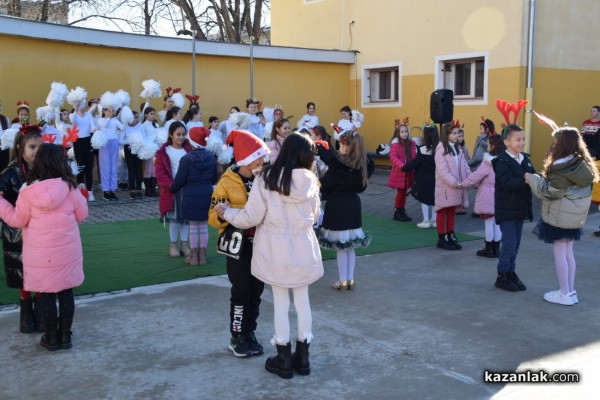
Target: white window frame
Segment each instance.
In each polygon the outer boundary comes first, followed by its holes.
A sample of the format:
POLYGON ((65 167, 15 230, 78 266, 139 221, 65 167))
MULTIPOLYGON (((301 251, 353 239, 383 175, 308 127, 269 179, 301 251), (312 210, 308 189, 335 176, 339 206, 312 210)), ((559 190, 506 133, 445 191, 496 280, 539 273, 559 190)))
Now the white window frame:
MULTIPOLYGON (((446 63, 450 61, 457 62, 464 60, 466 61, 483 58, 484 66, 483 89, 483 98, 468 98, 454 97, 453 104, 464 105, 487 105, 488 101, 489 51, 482 52, 463 53, 439 56, 436 55, 434 71, 435 69, 434 90, 445 88, 444 87, 444 67, 446 63)), ((474 68, 472 73, 475 73, 474 68)))
POLYGON ((375 108, 398 107, 402 106, 402 63, 398 61, 399 62, 394 62, 363 65, 361 67, 361 107, 366 108, 375 108), (398 81, 392 84, 397 85, 398 95, 398 101, 392 100, 387 101, 385 100, 372 102, 370 97, 371 91, 371 82, 370 75, 373 70, 384 69, 398 69, 398 81))

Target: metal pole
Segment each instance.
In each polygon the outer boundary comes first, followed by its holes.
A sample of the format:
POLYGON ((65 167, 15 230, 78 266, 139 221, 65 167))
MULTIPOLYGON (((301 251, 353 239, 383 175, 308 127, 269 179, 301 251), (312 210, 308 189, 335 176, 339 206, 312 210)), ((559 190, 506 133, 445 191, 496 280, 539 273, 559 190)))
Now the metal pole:
POLYGON ((253 36, 250 36, 250 98, 252 99, 254 98, 254 94, 253 73, 253 36))
POLYGON ((196 45, 195 47, 196 39, 196 31, 192 30, 193 39, 192 44, 193 42, 192 57, 192 95, 195 96, 196 94, 196 80, 195 75, 196 77, 196 45))
POLYGON ((525 109, 525 113, 524 128, 526 141, 525 142, 525 150, 528 154, 531 148, 532 126, 533 95, 532 73, 533 69, 534 38, 535 18, 535 0, 530 0, 529 30, 528 47, 528 53, 527 57, 528 61, 527 70, 527 76, 526 99, 528 102, 525 109))

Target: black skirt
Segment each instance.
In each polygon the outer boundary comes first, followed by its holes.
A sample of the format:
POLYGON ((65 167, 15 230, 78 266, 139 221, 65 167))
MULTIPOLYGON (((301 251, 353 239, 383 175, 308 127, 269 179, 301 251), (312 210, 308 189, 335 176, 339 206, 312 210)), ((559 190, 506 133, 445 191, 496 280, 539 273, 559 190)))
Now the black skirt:
POLYGON ((579 241, 581 236, 581 228, 569 229, 561 228, 550 225, 541 220, 540 220, 534 229, 533 232, 538 238, 546 243, 553 243, 554 241, 563 239, 579 241))

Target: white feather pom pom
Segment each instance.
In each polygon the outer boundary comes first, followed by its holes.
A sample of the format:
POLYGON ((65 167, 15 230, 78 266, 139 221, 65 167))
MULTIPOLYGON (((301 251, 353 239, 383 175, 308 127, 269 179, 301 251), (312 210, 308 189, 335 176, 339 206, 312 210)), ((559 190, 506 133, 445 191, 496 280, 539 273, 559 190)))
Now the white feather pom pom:
POLYGON ((171 97, 172 100, 174 105, 180 108, 183 108, 185 104, 185 100, 184 96, 181 93, 177 92, 179 93, 174 93, 171 97))
POLYGON ((263 111, 263 116, 265 117, 265 121, 268 122, 274 121, 274 108, 269 107, 265 107, 263 111))
POLYGON ((218 156, 221 151, 222 153, 222 147, 224 143, 222 139, 222 135, 220 131, 215 131, 217 132, 212 132, 206 140, 207 143, 205 148, 215 155, 218 156))
POLYGON ((70 169, 73 175, 76 176, 80 173, 83 168, 79 166, 75 160, 72 160, 68 162, 70 169))
POLYGON ((44 106, 36 109, 36 115, 38 123, 39 124, 42 120, 46 123, 48 123, 55 120, 54 111, 52 107, 48 106, 44 106))
POLYGON ((139 131, 134 131, 128 135, 128 139, 130 148, 132 154, 137 154, 144 144, 145 140, 145 137, 143 133, 139 131))
POLYGON ((352 110, 352 119, 355 121, 359 121, 357 122, 362 123, 364 119, 364 115, 360 112, 357 110, 352 110))
POLYGON ((240 112, 236 113, 230 114, 229 121, 233 126, 234 129, 245 129, 249 127, 251 122, 251 115, 247 113, 240 112))
POLYGON ((153 98, 158 98, 162 96, 160 85, 160 83, 152 79, 142 81, 142 85, 144 89, 140 94, 140 97, 148 99, 153 98))
POLYGON ((14 145, 15 138, 19 131, 18 129, 7 129, 5 130, 4 130, 2 135, 0 138, 0 149, 3 150, 12 149, 14 145))
POLYGON ((74 148, 72 147, 67 151, 67 155, 68 159, 73 160, 75 159, 74 148))
POLYGON ((105 146, 108 141, 108 137, 105 131, 101 130, 97 130, 92 136, 91 141, 91 146, 95 149, 99 149, 105 146))
POLYGON ((143 160, 147 160, 152 159, 160 147, 154 142, 152 140, 146 139, 141 147, 138 151, 137 155, 139 159, 143 160))
POLYGON ((74 89, 70 91, 66 98, 67 103, 71 105, 71 106, 75 108, 82 107, 83 104, 87 101, 87 97, 88 95, 85 89, 82 88, 78 86, 74 89))
POLYGON ((51 85, 51 90, 47 97, 46 101, 47 105, 53 108, 59 108, 64 102, 69 92, 67 87, 65 84, 58 82, 53 82, 51 85))
POLYGON ((221 164, 226 165, 230 163, 233 158, 233 147, 227 147, 227 149, 219 153, 217 157, 217 162, 221 164))
POLYGON ((159 146, 161 146, 168 141, 168 130, 164 128, 160 128, 156 130, 156 134, 155 141, 159 146))
POLYGON ((115 94, 120 100, 123 106, 129 106, 131 102, 131 98, 128 92, 124 91, 123 89, 119 89, 115 94))
POLYGON ((111 108, 116 112, 121 106, 121 103, 114 93, 107 91, 101 96, 100 103, 101 109, 106 109, 110 107, 111 108))
POLYGON ((133 112, 132 111, 129 106, 126 105, 121 108, 121 110, 119 114, 119 118, 122 123, 127 126, 130 125, 134 118, 133 112))

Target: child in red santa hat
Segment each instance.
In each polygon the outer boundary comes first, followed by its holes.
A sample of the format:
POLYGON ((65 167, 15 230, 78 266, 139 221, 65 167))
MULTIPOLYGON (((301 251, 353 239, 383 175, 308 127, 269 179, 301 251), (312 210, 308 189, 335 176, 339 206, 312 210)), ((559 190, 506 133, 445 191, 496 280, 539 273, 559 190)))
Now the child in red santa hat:
POLYGON ((230 236, 231 240, 235 235, 242 236, 241 242, 232 240, 230 244, 238 244, 237 246, 227 245, 225 236, 235 228, 225 221, 219 218, 214 205, 221 202, 228 202, 232 208, 243 208, 246 203, 256 175, 260 172, 263 165, 265 156, 269 154, 269 150, 266 144, 251 132, 243 130, 232 130, 225 143, 233 145, 234 157, 236 164, 225 171, 215 188, 212 197, 208 221, 210 225, 219 228, 220 243, 219 252, 228 255, 226 262, 227 274, 232 285, 230 303, 230 324, 231 340, 228 348, 238 357, 245 357, 263 353, 263 347, 257 340, 254 333, 257 327, 257 321, 264 283, 251 274, 251 263, 254 232, 254 228, 239 230, 230 236))

